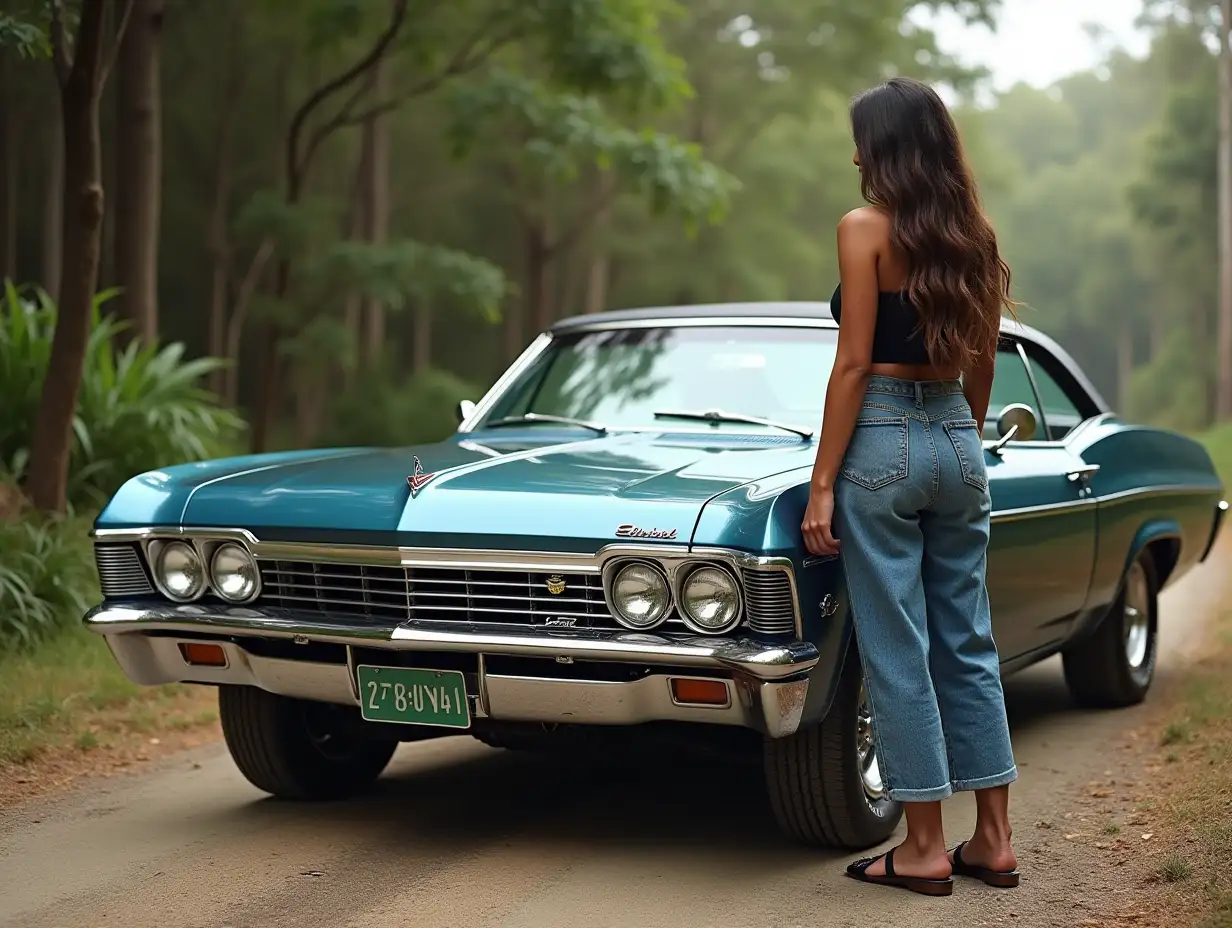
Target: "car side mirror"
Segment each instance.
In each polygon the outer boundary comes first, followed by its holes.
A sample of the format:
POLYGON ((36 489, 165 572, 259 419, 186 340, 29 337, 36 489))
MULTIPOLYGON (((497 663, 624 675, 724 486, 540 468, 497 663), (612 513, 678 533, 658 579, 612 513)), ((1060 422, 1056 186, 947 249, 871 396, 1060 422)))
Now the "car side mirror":
POLYGON ((997 424, 998 435, 1004 440, 1030 441, 1034 438, 1037 427, 1037 421, 1034 412, 1031 407, 1021 403, 1013 403, 1004 407, 998 415, 997 424))
POLYGON ((474 412, 476 405, 473 401, 467 400, 463 400, 458 403, 457 414, 459 424, 465 422, 474 412))

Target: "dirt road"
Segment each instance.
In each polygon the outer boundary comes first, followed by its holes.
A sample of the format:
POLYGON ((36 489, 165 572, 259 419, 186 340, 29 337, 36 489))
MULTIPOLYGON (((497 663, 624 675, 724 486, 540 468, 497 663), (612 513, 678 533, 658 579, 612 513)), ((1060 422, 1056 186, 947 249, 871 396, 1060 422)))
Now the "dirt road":
MULTIPOLYGON (((566 761, 494 751, 462 737, 403 747, 373 795, 358 801, 312 808, 270 801, 242 780, 219 745, 178 757, 140 775, 96 781, 66 797, 26 807, 0 818, 0 925, 4 928, 189 928, 316 928, 445 928, 592 928, 709 928, 713 926, 857 928, 1011 925, 1051 928, 1079 925, 1109 901, 1132 900, 1136 886, 1115 858, 1093 866, 1091 849, 1066 839, 1066 814, 1086 783, 1115 779, 1132 792, 1111 748, 1144 710, 1103 713, 1071 709, 1054 659, 1006 683, 1020 776, 1013 809, 1024 880, 1020 889, 1006 893, 961 880, 948 900, 859 885, 841 876, 849 857, 802 850, 779 839, 762 796, 758 769, 732 770, 707 760, 646 756, 608 763, 566 761)), ((1164 596, 1162 682, 1182 674, 1210 605, 1225 589, 1231 544, 1164 596)), ((966 836, 974 818, 969 796, 947 804, 947 829, 953 841, 966 836)))

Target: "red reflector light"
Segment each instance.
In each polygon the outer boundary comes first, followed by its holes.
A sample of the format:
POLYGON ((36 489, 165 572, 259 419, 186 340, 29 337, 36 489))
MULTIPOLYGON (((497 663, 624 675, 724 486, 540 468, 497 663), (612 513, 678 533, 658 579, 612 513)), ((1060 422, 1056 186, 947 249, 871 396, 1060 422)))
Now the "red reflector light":
POLYGON ((190 665, 216 667, 227 667, 227 660, 225 652, 220 645, 210 643, 192 642, 180 642, 179 648, 186 663, 190 665))
POLYGON ((726 707, 729 703, 729 695, 726 683, 722 681, 690 679, 686 678, 672 678, 670 682, 674 699, 678 703, 687 704, 726 707))

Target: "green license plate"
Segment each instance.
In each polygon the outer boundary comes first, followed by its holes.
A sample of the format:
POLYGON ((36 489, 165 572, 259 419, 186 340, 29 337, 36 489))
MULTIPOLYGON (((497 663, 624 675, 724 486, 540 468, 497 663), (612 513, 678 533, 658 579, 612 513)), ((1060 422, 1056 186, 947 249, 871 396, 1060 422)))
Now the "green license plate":
POLYGON ((470 728, 470 719, 464 675, 460 672, 359 665, 356 670, 361 698, 361 716, 368 721, 461 728, 470 728))

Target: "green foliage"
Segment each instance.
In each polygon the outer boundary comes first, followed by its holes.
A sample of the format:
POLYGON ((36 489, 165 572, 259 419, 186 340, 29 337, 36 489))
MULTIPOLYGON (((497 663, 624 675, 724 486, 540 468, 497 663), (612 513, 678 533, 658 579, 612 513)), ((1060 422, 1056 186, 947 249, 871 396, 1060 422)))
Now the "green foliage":
POLYGON ((81 518, 56 518, 49 520, 31 515, 11 521, 0 520, 0 651, 30 647, 45 640, 79 619, 91 602, 97 598, 96 577, 91 544, 88 538, 89 521, 81 518))
MULTIPOLYGON (((75 506, 99 506, 127 479, 145 470, 216 456, 235 446, 244 424, 235 413, 221 407, 215 397, 199 385, 203 377, 221 363, 213 359, 185 360, 183 344, 141 346, 134 342, 119 350, 112 345, 122 326, 110 317, 102 317, 101 307, 115 292, 106 290, 95 298, 93 323, 84 363, 84 373, 73 424, 74 440, 70 461, 69 498, 75 506)), ((8 283, 0 310, 0 393, 6 400, 0 411, 0 466, 19 479, 24 472, 32 430, 50 355, 56 320, 56 307, 42 290, 26 296, 8 283)))
POLYGON ((614 172, 620 182, 644 196, 656 216, 674 208, 691 223, 718 221, 739 184, 733 176, 704 159, 701 148, 648 128, 630 129, 608 115, 598 98, 554 91, 546 85, 510 71, 497 71, 484 83, 460 85, 452 95, 453 113, 448 132, 456 156, 464 157, 482 144, 510 138, 522 140, 520 145, 509 148, 508 155, 522 170, 547 183, 567 184, 576 180, 587 167, 614 172))
POLYGON ((10 11, 0 11, 0 54, 6 46, 15 49, 23 58, 47 57, 50 53, 50 43, 47 29, 48 19, 47 5, 27 2, 9 3, 10 11))
POLYGON ((313 292, 329 295, 359 294, 379 302, 388 309, 399 311, 411 305, 429 305, 445 299, 457 308, 489 321, 499 319, 499 309, 508 287, 503 271, 491 262, 458 250, 406 240, 377 245, 350 240, 335 243, 324 252, 318 262, 308 268, 309 286, 313 292))
POLYGON ((385 366, 366 371, 354 389, 336 395, 330 411, 330 425, 320 439, 319 446, 401 446, 442 440, 457 429, 456 409, 461 400, 478 398, 481 390, 446 371, 432 369, 408 376, 393 373, 385 366))

